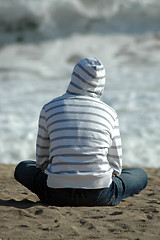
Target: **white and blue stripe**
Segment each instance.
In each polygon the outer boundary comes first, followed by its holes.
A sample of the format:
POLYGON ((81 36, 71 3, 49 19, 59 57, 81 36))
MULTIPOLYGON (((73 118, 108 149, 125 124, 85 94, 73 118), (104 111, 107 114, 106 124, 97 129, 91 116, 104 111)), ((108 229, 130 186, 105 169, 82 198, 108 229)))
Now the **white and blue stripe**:
POLYGON ((122 154, 121 141, 119 130, 117 115, 115 111, 110 107, 102 102, 99 98, 102 94, 105 82, 105 71, 103 65, 95 58, 82 59, 76 66, 75 66, 69 86, 66 93, 60 97, 53 100, 44 106, 42 109, 39 120, 39 127, 37 139, 37 157, 36 161, 38 167, 49 160, 51 161, 46 171, 48 175, 48 186, 55 188, 63 188, 67 187, 74 188, 99 188, 108 187, 112 180, 112 172, 119 174, 121 171, 122 154))

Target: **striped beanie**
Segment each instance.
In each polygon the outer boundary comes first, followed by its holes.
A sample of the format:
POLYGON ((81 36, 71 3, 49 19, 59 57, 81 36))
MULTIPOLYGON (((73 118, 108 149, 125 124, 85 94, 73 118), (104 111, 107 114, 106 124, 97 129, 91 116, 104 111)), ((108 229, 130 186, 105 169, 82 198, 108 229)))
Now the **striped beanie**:
POLYGON ((105 83, 105 70, 103 65, 100 61, 93 57, 89 57, 81 60, 75 65, 67 91, 67 93, 71 94, 80 95, 86 95, 90 96, 99 97, 100 98, 103 92, 105 83))

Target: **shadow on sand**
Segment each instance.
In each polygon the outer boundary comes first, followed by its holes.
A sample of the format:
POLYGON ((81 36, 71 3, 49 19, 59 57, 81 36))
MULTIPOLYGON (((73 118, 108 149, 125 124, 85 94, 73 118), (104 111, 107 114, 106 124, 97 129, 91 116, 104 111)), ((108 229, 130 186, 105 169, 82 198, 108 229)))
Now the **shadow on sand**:
POLYGON ((10 206, 21 209, 26 209, 34 206, 43 205, 40 201, 35 202, 27 199, 23 199, 19 201, 18 201, 14 199, 4 200, 0 199, 0 206, 6 206, 10 207, 10 206))

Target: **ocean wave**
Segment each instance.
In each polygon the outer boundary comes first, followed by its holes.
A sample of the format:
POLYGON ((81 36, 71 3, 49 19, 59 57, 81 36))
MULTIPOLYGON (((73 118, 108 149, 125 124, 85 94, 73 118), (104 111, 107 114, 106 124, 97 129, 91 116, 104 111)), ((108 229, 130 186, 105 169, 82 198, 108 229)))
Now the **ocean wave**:
POLYGON ((119 1, 115 0, 108 0, 110 1, 102 0, 101 1, 95 0, 94 1, 88 0, 79 0, 75 1, 71 0, 27 0, 29 1, 21 0, 0 0, 0 28, 1 36, 0 38, 1 42, 12 41, 16 40, 19 41, 41 40, 51 38, 53 39, 59 37, 66 36, 74 32, 88 33, 89 32, 105 33, 124 32, 131 34, 150 32, 155 32, 159 31, 160 13, 160 2, 157 0, 146 0, 142 1, 134 0, 130 1, 124 0, 119 1))

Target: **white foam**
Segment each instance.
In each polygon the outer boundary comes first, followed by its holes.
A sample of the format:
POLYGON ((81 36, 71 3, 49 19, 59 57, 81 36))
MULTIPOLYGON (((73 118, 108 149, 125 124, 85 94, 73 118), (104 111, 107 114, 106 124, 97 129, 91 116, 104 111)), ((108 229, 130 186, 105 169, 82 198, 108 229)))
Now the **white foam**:
MULTIPOLYGON (((7 0, 0 3, 1 8, 0 12, 5 9, 4 13, 9 14, 11 3, 15 9, 25 8, 28 15, 38 22, 38 31, 45 35, 45 27, 48 27, 47 31, 52 29, 57 37, 37 43, 33 42, 32 36, 25 33, 30 42, 26 43, 17 43, 7 44, 0 47, 0 163, 16 163, 24 159, 35 159, 35 146, 39 112, 44 103, 59 95, 64 93, 69 82, 71 73, 74 65, 78 59, 88 56, 94 56, 98 58, 103 62, 106 69, 106 86, 103 97, 104 101, 116 109, 119 115, 120 127, 123 145, 123 161, 125 165, 136 166, 160 167, 159 157, 160 153, 160 149, 158 145, 159 140, 160 104, 160 69, 159 65, 160 59, 160 52, 159 33, 150 31, 150 27, 146 30, 145 34, 134 35, 130 33, 122 33, 107 34, 106 20, 104 18, 105 7, 102 12, 100 8, 96 9, 98 5, 98 1, 94 1, 94 4, 84 1, 64 1, 72 5, 74 10, 76 9, 77 16, 73 15, 73 19, 68 19, 69 22, 74 19, 76 24, 66 31, 72 33, 61 38, 59 31, 63 32, 65 24, 59 29, 51 24, 54 19, 53 12, 57 10, 57 13, 64 12, 66 9, 61 1, 44 1, 40 0, 34 1, 13 1, 7 0), (77 26, 82 29, 78 32, 71 32, 77 24, 75 18, 79 19, 80 16, 84 16, 84 20, 77 26), (82 31, 87 21, 88 27, 88 33, 86 34, 82 31), (40 12, 35 12, 38 2, 40 5, 40 12), (85 11, 88 3, 92 11, 85 11), (53 2, 56 3, 55 8, 49 8, 53 2), (47 16, 46 9, 51 9, 47 16)), ((136 11, 138 6, 146 6, 147 10, 147 17, 152 15, 152 8, 154 8, 160 3, 157 1, 151 1, 129 1, 123 1, 122 8, 113 1, 103 1, 104 6, 112 6, 112 2, 115 4, 111 12, 112 16, 106 16, 112 20, 114 15, 120 17, 125 8, 136 11), (151 12, 148 11, 151 6, 151 12)), ((24 17, 24 10, 20 10, 19 15, 14 14, 10 16, 15 23, 22 13, 24 17)), ((7 22, 4 16, 0 14, 0 21, 3 19, 7 22)), ((13 35, 17 35, 17 30, 13 29, 13 35)), ((158 15, 154 19, 159 24, 158 15)), ((61 24, 58 18, 56 24, 61 24)), ((9 31, 8 36, 13 36, 9 31)))
POLYGON ((53 39, 66 36, 74 32, 84 32, 82 33, 94 32, 103 34, 108 33, 125 32, 133 34, 142 34, 142 33, 159 31, 160 13, 160 4, 158 0, 147 0, 141 1, 137 0, 131 1, 123 0, 119 1, 115 0, 105 1, 107 0, 102 0, 100 5, 98 0, 91 1, 77 0, 79 1, 69 0, 27 0, 0 0, 0 28, 1 32, 0 39, 2 42, 22 41, 30 41, 34 40, 39 41, 43 39, 53 39))

